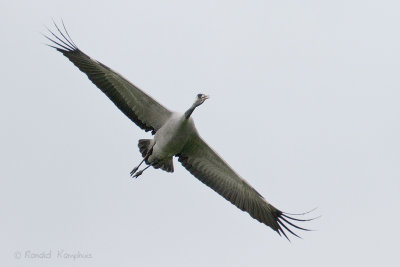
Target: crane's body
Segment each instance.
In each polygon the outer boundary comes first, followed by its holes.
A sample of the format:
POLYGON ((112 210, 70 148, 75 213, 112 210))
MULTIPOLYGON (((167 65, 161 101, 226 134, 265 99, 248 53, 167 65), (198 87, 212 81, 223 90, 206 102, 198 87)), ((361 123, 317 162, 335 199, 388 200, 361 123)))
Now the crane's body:
POLYGON ((181 152, 184 146, 188 141, 192 135, 197 133, 194 123, 193 118, 186 119, 184 114, 177 113, 173 113, 164 125, 155 134, 153 139, 151 143, 154 144, 152 155, 148 158, 150 163, 155 159, 166 159, 171 158, 181 152))
POLYGON ((197 132, 192 117, 186 118, 184 114, 173 112, 162 127, 156 132, 153 139, 143 139, 139 140, 139 148, 142 153, 143 159, 139 166, 135 167, 131 173, 132 176, 136 178, 141 175, 143 171, 136 172, 143 161, 157 169, 160 168, 165 171, 170 172, 174 172, 173 161, 173 157, 181 152, 187 143, 197 132))
POLYGON ((190 173, 240 209, 247 212, 250 216, 288 238, 284 230, 285 229, 293 235, 297 236, 288 226, 303 230, 308 230, 294 224, 292 221, 309 221, 305 219, 300 219, 292 217, 271 205, 246 181, 240 176, 201 138, 196 129, 190 114, 209 97, 203 94, 198 94, 192 106, 183 114, 173 112, 163 106, 119 74, 103 64, 89 57, 78 48, 70 37, 64 25, 64 32, 55 24, 57 30, 62 36, 58 36, 49 30, 54 39, 47 37, 54 45, 50 45, 65 56, 84 73, 99 89, 103 91, 120 110, 139 127, 146 131, 151 131, 154 136, 153 139, 140 139, 138 146, 144 160, 136 167, 131 172, 132 177, 139 177, 149 166, 169 172, 174 172, 173 159, 174 155, 190 173), (142 170, 137 170, 144 161, 148 166, 142 170))

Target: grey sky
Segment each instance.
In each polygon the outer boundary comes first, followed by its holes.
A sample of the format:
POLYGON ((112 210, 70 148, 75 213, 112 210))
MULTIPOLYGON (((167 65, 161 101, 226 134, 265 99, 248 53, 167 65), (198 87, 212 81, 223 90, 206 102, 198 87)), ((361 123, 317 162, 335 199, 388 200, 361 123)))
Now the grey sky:
POLYGON ((399 73, 400 69, 399 4, 394 1, 233 1, 8 1, 3 1, 0 10, 2 94, 0 98, 0 177, 0 266, 324 266, 397 266, 400 216, 398 212, 400 181, 399 73), (51 27, 51 17, 63 18, 73 39, 83 51, 120 73, 170 109, 182 112, 191 105, 195 95, 200 92, 212 95, 193 115, 200 135, 241 175, 246 179, 272 204, 287 212, 302 212, 317 206, 322 218, 304 225, 318 231, 300 234, 304 237, 289 242, 235 207, 193 177, 176 160, 174 175, 152 169, 136 180, 129 179, 129 171, 141 160, 136 140, 150 137, 127 118, 75 67, 59 53, 43 45, 44 24, 51 27), (91 259, 59 259, 56 254, 60 249, 70 254, 78 251, 91 254, 91 259), (52 259, 25 259, 24 252, 52 252, 52 259), (22 259, 14 259, 17 252, 22 252, 22 259))

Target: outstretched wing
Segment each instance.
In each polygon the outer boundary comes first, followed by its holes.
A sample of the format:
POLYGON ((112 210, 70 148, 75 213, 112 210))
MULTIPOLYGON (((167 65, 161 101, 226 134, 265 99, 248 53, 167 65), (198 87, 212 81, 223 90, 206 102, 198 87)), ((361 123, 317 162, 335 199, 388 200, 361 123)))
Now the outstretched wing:
POLYGON ((52 37, 44 36, 54 44, 50 46, 56 49, 69 59, 77 67, 88 76, 88 77, 99 89, 103 91, 114 104, 129 118, 141 128, 147 131, 152 131, 152 135, 165 123, 170 116, 171 112, 142 91, 119 74, 103 64, 91 58, 81 51, 75 44, 70 37, 64 25, 64 33, 55 23, 55 26, 61 36, 58 36, 49 30, 52 37))
POLYGON ((195 134, 183 149, 181 153, 177 155, 179 160, 186 169, 197 178, 240 209, 249 213, 252 217, 260 222, 265 224, 270 227, 281 235, 281 233, 288 238, 284 230, 285 229, 292 234, 298 237, 288 226, 289 225, 295 228, 308 231, 308 230, 295 225, 289 220, 302 221, 310 221, 308 220, 290 217, 285 213, 279 210, 267 202, 256 190, 237 174, 234 171, 223 159, 206 144, 198 134, 195 134))

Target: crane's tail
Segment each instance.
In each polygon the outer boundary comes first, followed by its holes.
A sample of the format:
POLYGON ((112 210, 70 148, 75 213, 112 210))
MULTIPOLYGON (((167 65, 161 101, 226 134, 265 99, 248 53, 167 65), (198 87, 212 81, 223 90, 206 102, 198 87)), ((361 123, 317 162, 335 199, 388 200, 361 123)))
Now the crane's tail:
POLYGON ((151 139, 140 139, 138 143, 138 145, 140 152, 144 158, 145 157, 146 157, 150 151, 151 149, 151 145, 150 147, 151 141, 151 139))
POLYGON ((170 172, 174 172, 173 159, 173 157, 162 160, 155 158, 150 162, 148 161, 148 157, 152 152, 152 148, 151 139, 140 139, 138 143, 138 145, 140 152, 145 159, 146 164, 151 165, 156 169, 160 168, 165 171, 170 172))

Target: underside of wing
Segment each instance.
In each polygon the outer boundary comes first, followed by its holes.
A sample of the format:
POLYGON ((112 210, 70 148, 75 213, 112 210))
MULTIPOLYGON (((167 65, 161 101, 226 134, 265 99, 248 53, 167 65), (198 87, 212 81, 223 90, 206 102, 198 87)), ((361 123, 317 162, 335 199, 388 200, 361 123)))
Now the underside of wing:
POLYGON ((203 141, 201 137, 196 134, 192 139, 184 148, 182 152, 178 154, 179 160, 186 169, 197 178, 240 209, 249 213, 253 218, 270 227, 281 235, 282 233, 287 239, 288 237, 285 230, 298 237, 289 226, 302 230, 307 230, 296 225, 291 221, 309 221, 307 220, 294 218, 276 208, 267 202, 256 190, 237 174, 233 170, 226 162, 203 141))
POLYGON ((49 30, 52 37, 44 36, 53 43, 52 47, 56 49, 69 59, 77 67, 88 76, 88 77, 99 89, 103 91, 114 104, 129 118, 141 128, 147 131, 152 131, 153 135, 167 121, 171 114, 171 112, 134 85, 120 75, 103 64, 89 57, 78 48, 72 40, 63 23, 63 32, 55 23, 55 26, 60 36, 57 35, 49 30))

